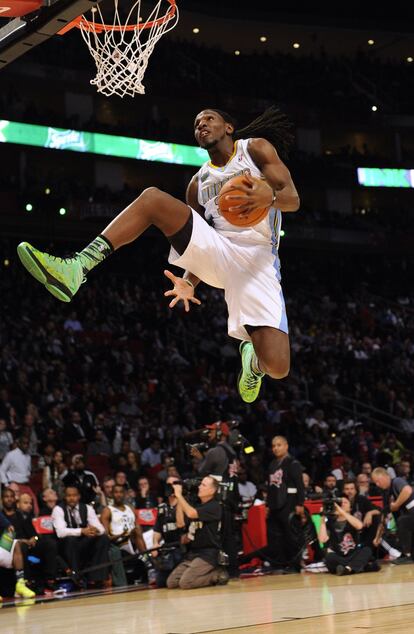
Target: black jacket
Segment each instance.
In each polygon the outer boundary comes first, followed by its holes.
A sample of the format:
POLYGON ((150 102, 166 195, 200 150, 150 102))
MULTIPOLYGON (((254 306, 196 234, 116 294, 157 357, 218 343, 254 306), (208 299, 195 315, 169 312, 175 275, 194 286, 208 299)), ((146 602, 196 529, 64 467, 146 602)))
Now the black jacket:
POLYGON ((305 497, 302 475, 303 470, 301 464, 289 454, 281 460, 273 459, 269 466, 268 473, 268 506, 271 511, 278 511, 282 510, 293 511, 296 505, 303 505, 305 497))

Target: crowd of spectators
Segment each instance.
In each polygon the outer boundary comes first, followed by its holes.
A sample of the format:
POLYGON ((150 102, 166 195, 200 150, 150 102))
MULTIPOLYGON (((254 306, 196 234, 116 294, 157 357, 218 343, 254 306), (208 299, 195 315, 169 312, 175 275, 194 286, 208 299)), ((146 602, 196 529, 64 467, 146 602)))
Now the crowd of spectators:
MULTIPOLYGON (((31 495, 34 513, 50 513, 59 501, 71 505, 78 490, 81 502, 92 506, 99 516, 113 497, 114 486, 119 486, 122 502, 138 509, 151 509, 167 497, 166 482, 170 476, 185 478, 197 476, 195 460, 185 447, 185 435, 216 420, 239 419, 240 429, 256 448, 252 456, 242 455, 239 469, 240 493, 244 502, 266 498, 267 468, 271 458, 270 438, 281 433, 288 439, 291 453, 308 475, 305 483, 308 497, 319 494, 328 477, 341 481, 357 480, 361 491, 369 491, 371 465, 384 467, 411 480, 414 423, 412 297, 403 276, 405 263, 380 263, 368 258, 350 261, 335 254, 335 265, 329 270, 329 258, 302 253, 300 262, 287 252, 283 269, 292 348, 292 373, 287 379, 277 382, 266 380, 258 400, 248 407, 240 401, 235 387, 239 364, 236 342, 226 336, 226 312, 222 291, 202 286, 196 291, 203 303, 188 315, 178 308, 171 312, 164 299, 160 268, 165 245, 153 237, 142 241, 139 252, 133 248, 113 257, 87 284, 70 307, 57 302, 29 279, 14 259, 0 279, 2 310, 0 320, 0 476, 3 486, 31 495), (365 268, 365 286, 357 285, 359 265, 365 268), (363 402, 365 406, 357 410, 347 399, 363 402), (151 251, 152 270, 144 265, 151 251), (118 270, 125 265, 129 273, 118 270)), ((106 532, 94 518, 97 534, 81 535, 90 540, 106 532)), ((144 550, 140 532, 135 545, 144 550)), ((10 244, 2 244, 9 254, 10 244)))

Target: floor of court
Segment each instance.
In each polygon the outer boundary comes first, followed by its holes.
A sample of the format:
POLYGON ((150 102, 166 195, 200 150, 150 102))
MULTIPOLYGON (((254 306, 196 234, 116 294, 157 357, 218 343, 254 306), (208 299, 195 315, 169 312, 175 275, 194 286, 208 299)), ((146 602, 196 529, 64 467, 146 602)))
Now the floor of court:
POLYGON ((414 565, 401 566, 385 565, 380 572, 340 577, 324 574, 277 575, 232 581, 226 586, 187 591, 162 589, 131 591, 119 594, 105 593, 99 596, 90 596, 57 602, 20 605, 0 611, 0 629, 3 634, 82 634, 90 632, 102 634, 240 634, 351 633, 412 633, 414 626, 414 565))

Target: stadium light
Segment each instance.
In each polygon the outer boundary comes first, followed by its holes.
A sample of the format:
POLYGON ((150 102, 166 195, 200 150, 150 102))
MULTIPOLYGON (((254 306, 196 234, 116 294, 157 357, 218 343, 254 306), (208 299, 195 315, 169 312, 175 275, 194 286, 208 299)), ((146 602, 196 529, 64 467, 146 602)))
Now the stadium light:
POLYGON ((371 108, 372 111, 375 112, 379 109, 378 108, 376 105, 373 105, 371 108))
POLYGON ((194 27, 193 29, 193 33, 196 34, 197 34, 201 31, 200 30, 198 27, 194 27))
POLYGON ((369 39, 368 41, 368 45, 372 45, 371 46, 375 44, 375 41, 373 39, 369 39))
POLYGON ((285 231, 282 229, 280 232, 280 236, 283 237, 285 236, 285 231))
POLYGON ((234 53, 237 57, 238 56, 240 55, 240 51, 239 50, 235 50, 234 53))
POLYGON ((45 194, 48 195, 52 192, 51 191, 49 187, 48 186, 45 190, 45 194))
POLYGON ((298 49, 300 48, 300 43, 296 42, 294 43, 293 44, 293 48, 298 49))
POLYGON ((62 206, 59 210, 59 214, 62 216, 64 216, 66 213, 66 209, 63 207, 62 206))
POLYGON ((31 203, 27 203, 25 207, 26 211, 28 211, 29 212, 33 210, 33 205, 31 203))
POLYGON ((265 36, 261 36, 260 38, 260 42, 264 42, 263 43, 267 41, 267 37, 265 36))
POLYGON ((3 263, 5 267, 7 267, 11 264, 10 263, 9 259, 5 259, 3 263))
POLYGON ((406 60, 408 63, 412 63, 414 60, 414 58, 412 56, 408 56, 406 60))

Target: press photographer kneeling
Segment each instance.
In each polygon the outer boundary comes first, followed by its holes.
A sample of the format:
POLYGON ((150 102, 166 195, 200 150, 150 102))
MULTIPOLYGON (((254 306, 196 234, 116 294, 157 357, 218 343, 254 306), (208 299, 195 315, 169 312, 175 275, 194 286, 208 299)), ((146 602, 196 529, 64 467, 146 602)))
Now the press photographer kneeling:
POLYGON ((177 501, 176 520, 178 528, 188 526, 187 533, 182 537, 182 541, 187 547, 187 552, 182 562, 172 571, 167 580, 167 588, 174 588, 189 589, 212 585, 220 585, 228 582, 228 573, 218 566, 221 546, 220 530, 222 511, 221 506, 216 497, 219 486, 218 482, 211 476, 205 476, 198 487, 198 497, 201 503, 192 507, 184 497, 181 484, 172 484, 177 501))
POLYGON ((372 552, 371 548, 359 545, 359 533, 363 528, 363 522, 351 514, 351 508, 350 501, 344 497, 338 500, 332 499, 324 500, 324 504, 321 524, 318 535, 320 543, 325 544, 326 550, 324 558, 327 567, 330 573, 340 575, 345 575, 367 571, 375 571, 380 569, 377 563, 371 562, 372 552))

